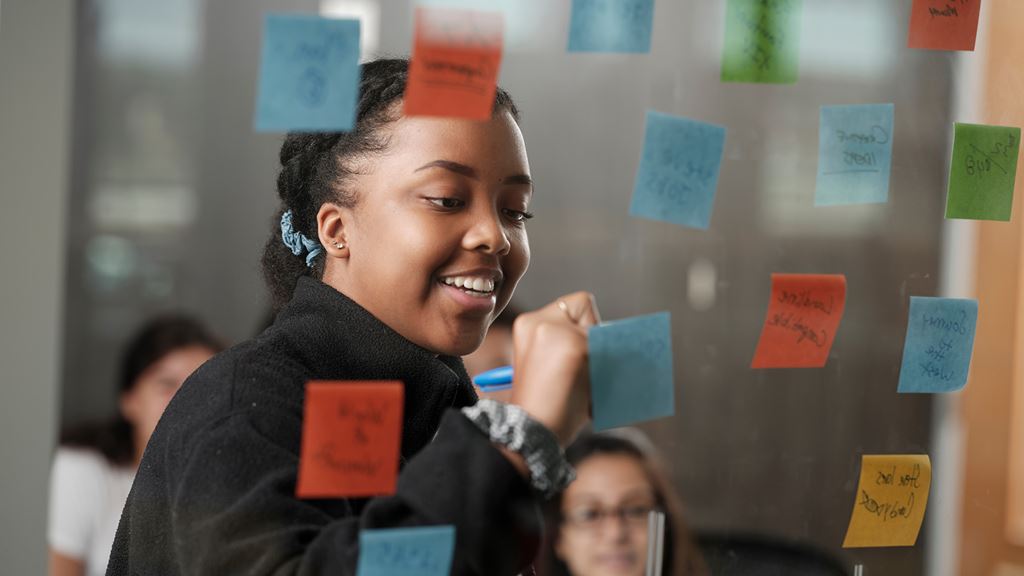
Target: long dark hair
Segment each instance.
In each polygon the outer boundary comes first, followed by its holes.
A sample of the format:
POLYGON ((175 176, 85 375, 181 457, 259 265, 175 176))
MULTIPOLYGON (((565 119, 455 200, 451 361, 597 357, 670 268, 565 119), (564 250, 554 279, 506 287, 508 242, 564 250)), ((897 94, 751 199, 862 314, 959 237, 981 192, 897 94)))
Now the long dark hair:
MULTIPOLYGON (((676 495, 657 455, 647 439, 637 430, 624 430, 616 433, 583 433, 565 450, 566 457, 570 464, 577 466, 591 457, 602 455, 622 455, 635 459, 641 466, 654 492, 656 506, 666 514, 663 565, 663 575, 668 576, 703 576, 709 573, 684 521, 682 503, 676 495)), ((548 503, 546 512, 548 531, 542 557, 542 576, 570 576, 569 567, 555 554, 554 546, 563 522, 562 508, 563 494, 559 494, 548 503)))
MULTIPOLYGON (((118 381, 118 397, 132 389, 143 372, 170 353, 183 348, 198 346, 217 352, 225 347, 200 321, 188 316, 176 314, 157 317, 144 324, 129 341, 122 355, 118 381)), ((61 446, 92 449, 101 453, 113 466, 129 465, 135 457, 136 449, 132 424, 126 420, 119 409, 117 415, 109 421, 88 423, 63 430, 60 440, 61 446)))
MULTIPOLYGON (((293 230, 311 239, 317 240, 316 216, 323 203, 332 202, 344 207, 353 207, 356 202, 356 194, 348 186, 348 179, 359 171, 358 161, 387 149, 388 142, 379 129, 398 118, 402 115, 396 104, 402 99, 407 82, 409 62, 405 59, 382 59, 362 64, 355 126, 351 132, 291 133, 285 138, 280 151, 281 170, 277 180, 277 191, 281 204, 273 219, 271 234, 265 246, 262 261, 263 275, 271 294, 274 308, 278 309, 290 300, 298 278, 304 275, 323 278, 324 254, 319 254, 308 267, 304 256, 295 256, 282 240, 280 222, 283 214, 291 210, 293 230)), ((499 87, 495 99, 495 110, 505 109, 518 121, 519 113, 510 95, 499 87)))

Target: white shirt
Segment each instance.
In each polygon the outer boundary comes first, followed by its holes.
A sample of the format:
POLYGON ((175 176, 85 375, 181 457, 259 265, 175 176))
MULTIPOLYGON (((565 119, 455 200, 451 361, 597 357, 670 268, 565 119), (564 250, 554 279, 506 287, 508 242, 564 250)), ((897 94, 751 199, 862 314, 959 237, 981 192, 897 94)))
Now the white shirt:
POLYGON ((48 521, 48 544, 54 551, 84 561, 86 576, 102 576, 105 572, 121 513, 130 491, 135 472, 133 468, 112 466, 103 455, 93 450, 74 448, 59 448, 55 457, 51 476, 48 521))

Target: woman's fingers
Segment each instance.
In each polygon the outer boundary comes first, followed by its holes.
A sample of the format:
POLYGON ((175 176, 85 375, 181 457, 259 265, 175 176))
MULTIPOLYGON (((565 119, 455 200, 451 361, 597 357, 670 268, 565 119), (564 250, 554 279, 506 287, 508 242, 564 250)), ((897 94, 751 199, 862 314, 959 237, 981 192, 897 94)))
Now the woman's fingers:
POLYGON ((581 291, 563 296, 535 311, 518 316, 513 327, 513 338, 515 351, 515 362, 518 366, 520 352, 528 349, 538 327, 541 323, 548 322, 577 326, 584 330, 601 322, 594 297, 588 292, 581 291))
POLYGON ((580 291, 562 297, 557 300, 556 304, 568 317, 574 323, 585 328, 596 325, 600 323, 600 317, 594 296, 590 292, 580 291))
POLYGON ((536 419, 547 426, 564 442, 569 442, 588 417, 589 393, 587 366, 587 329, 601 321, 592 294, 585 292, 576 292, 562 297, 538 310, 519 316, 513 327, 515 374, 512 401, 526 410, 536 419))

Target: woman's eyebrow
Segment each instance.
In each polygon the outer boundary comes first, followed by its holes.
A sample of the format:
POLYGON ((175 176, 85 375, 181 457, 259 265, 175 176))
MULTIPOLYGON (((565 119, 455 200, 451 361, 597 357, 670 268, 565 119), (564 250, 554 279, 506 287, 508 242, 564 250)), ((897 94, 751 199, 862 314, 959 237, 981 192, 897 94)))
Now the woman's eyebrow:
POLYGON ((446 160, 435 160, 424 165, 414 170, 414 173, 431 168, 442 168, 473 179, 479 179, 477 171, 472 167, 457 162, 446 160))
MULTIPOLYGON (((464 164, 448 160, 436 160, 427 163, 414 170, 413 173, 432 168, 441 168, 470 178, 475 180, 479 180, 479 175, 475 168, 464 164)), ((517 174, 500 179, 503 185, 521 185, 533 187, 534 184, 532 178, 526 174, 517 174)))
POLYGON ((518 174, 503 178, 500 182, 504 185, 521 185, 528 186, 532 188, 534 185, 532 178, 526 174, 518 174))

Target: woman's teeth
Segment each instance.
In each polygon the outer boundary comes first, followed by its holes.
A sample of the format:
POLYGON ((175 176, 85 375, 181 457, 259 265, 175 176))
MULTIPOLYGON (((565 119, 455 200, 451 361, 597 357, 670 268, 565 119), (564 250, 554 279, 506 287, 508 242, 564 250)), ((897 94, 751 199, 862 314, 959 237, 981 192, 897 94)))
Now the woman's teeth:
POLYGON ((495 285, 494 280, 480 277, 448 277, 441 279, 444 284, 468 291, 484 294, 489 294, 493 292, 495 285))

